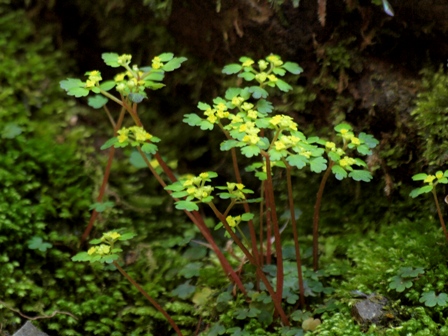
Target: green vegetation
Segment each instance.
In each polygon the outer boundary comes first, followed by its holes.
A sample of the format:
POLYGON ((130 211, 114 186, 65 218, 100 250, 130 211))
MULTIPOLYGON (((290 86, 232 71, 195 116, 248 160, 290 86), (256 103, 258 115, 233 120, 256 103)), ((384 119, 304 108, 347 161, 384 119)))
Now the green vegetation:
MULTIPOLYGON (((27 319, 49 334, 66 335, 360 335, 448 335, 446 315, 448 300, 447 236, 438 194, 448 181, 448 171, 437 170, 444 166, 443 127, 447 78, 443 71, 424 77, 426 92, 419 95, 414 113, 420 136, 430 139, 421 154, 422 163, 431 174, 415 174, 413 180, 425 183, 410 193, 411 198, 433 192, 435 207, 417 204, 407 197, 414 183, 408 181, 398 190, 403 199, 383 213, 385 199, 378 197, 377 167, 372 161, 378 141, 355 124, 345 122, 339 109, 354 103, 343 99, 346 76, 354 67, 346 42, 325 49, 314 84, 339 95, 332 112, 332 130, 303 128, 288 107, 301 110, 316 97, 295 83, 302 67, 272 54, 262 59, 242 57, 222 70, 234 79, 220 80, 222 95, 197 103, 197 109, 181 106, 184 124, 178 115, 160 120, 160 97, 178 77, 190 72, 188 59, 161 52, 145 66, 134 65, 129 54, 103 53, 103 63, 119 72, 110 80, 103 80, 101 71, 87 71, 85 79, 66 78, 72 65, 64 53, 56 51, 50 39, 39 37, 23 11, 5 11, 1 8, 0 66, 0 244, 0 335, 15 332, 27 319), (364 298, 353 293, 387 298, 385 323, 371 324, 354 315, 353 307, 364 298), (87 107, 61 93, 61 87, 72 97, 86 99, 87 107), (207 152, 205 163, 190 165, 207 152), (446 237, 437 228, 437 215, 446 237), (208 139, 203 131, 214 132, 208 139)), ((171 1, 144 1, 163 17, 171 10, 171 1)))

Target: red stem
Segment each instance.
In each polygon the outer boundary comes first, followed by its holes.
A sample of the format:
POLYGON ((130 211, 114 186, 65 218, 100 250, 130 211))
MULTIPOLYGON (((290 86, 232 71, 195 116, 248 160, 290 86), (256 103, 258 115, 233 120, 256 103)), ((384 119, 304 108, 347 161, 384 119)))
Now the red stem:
POLYGON ((113 261, 114 266, 118 269, 121 274, 135 287, 139 290, 139 291, 158 311, 162 313, 179 336, 183 336, 182 333, 177 325, 171 317, 146 291, 123 269, 120 266, 116 261, 113 261))
POLYGON ((327 180, 331 173, 331 170, 335 162, 331 161, 321 181, 318 191, 315 205, 314 209, 313 224, 313 265, 314 271, 318 271, 318 228, 319 224, 320 210, 322 199, 323 194, 327 180))
POLYGON ((293 195, 291 177, 291 166, 286 163, 288 197, 289 201, 290 214, 292 223, 293 234, 295 249, 296 258, 298 275, 298 282, 300 294, 300 305, 302 309, 305 308, 305 293, 304 288, 302 268, 302 264, 298 234, 297 225, 295 217, 295 213, 293 195))
POLYGON ((267 175, 266 186, 267 194, 269 198, 269 206, 272 219, 274 235, 275 239, 275 245, 277 261, 277 288, 276 293, 280 301, 282 298, 284 277, 283 262, 281 241, 280 230, 276 210, 274 192, 272 181, 271 170, 270 163, 269 154, 265 153, 262 153, 265 158, 266 162, 266 171, 267 175))
POLYGON ((432 191, 436 205, 437 210, 440 222, 444 233, 447 241, 448 241, 448 233, 445 224, 440 207, 435 190, 435 188, 433 188, 432 191))

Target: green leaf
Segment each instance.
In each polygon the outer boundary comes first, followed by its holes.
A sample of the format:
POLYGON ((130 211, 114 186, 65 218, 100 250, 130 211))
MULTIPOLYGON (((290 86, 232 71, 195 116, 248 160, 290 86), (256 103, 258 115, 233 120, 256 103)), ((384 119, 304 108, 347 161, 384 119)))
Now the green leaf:
POLYGON ((223 73, 229 75, 239 73, 237 72, 241 71, 242 67, 240 64, 229 64, 224 67, 222 71, 223 73))
POLYGON ((118 259, 120 257, 116 254, 110 254, 108 255, 100 257, 102 258, 98 261, 105 263, 109 263, 109 264, 118 259))
POLYGON ((125 233, 121 234, 121 236, 117 239, 121 241, 128 240, 133 238, 138 235, 137 234, 132 232, 129 232, 125 233))
POLYGON ((321 157, 317 157, 312 159, 311 159, 309 163, 310 165, 310 169, 312 172, 319 173, 327 169, 327 161, 325 158, 321 157))
POLYGON ((220 145, 220 150, 223 151, 227 151, 231 149, 232 148, 236 147, 239 143, 239 141, 231 139, 229 140, 224 140, 220 145))
POLYGON ((114 81, 110 80, 108 81, 103 82, 100 84, 100 88, 105 91, 108 91, 115 87, 116 83, 114 81))
POLYGON ((358 136, 358 138, 364 142, 369 148, 375 148, 379 143, 379 141, 372 136, 372 135, 361 132, 358 136))
POLYGON ((271 71, 276 75, 280 76, 284 76, 286 72, 285 69, 279 68, 275 68, 271 71))
POLYGON ((368 146, 366 145, 360 144, 362 145, 357 146, 357 148, 356 148, 358 152, 359 153, 363 155, 371 155, 372 153, 372 152, 368 146))
POLYGON ((251 92, 253 97, 253 98, 258 99, 263 98, 267 98, 268 94, 268 92, 262 88, 260 87, 255 86, 251 86, 249 89, 249 92, 251 92))
POLYGON ((144 80, 153 81, 161 81, 164 79, 164 75, 165 75, 164 71, 158 70, 152 70, 148 75, 144 77, 144 80))
POLYGON ((180 68, 181 64, 187 60, 187 58, 183 57, 177 57, 172 59, 168 62, 169 63, 164 64, 162 68, 164 71, 169 72, 174 70, 180 68))
POLYGON ((252 213, 243 213, 245 214, 241 215, 241 220, 244 221, 249 221, 253 219, 254 218, 254 214, 252 213))
POLYGON ((411 267, 403 267, 399 269, 398 274, 402 277, 417 277, 422 274, 424 274, 424 268, 420 267, 415 268, 411 267))
POLYGON ((394 276, 393 278, 392 276, 390 283, 389 282, 389 287, 390 289, 394 289, 398 292, 402 292, 406 289, 412 287, 413 283, 411 280, 403 279, 402 277, 398 276, 394 276))
POLYGON ((200 271, 204 266, 205 265, 201 262, 191 262, 184 266, 178 273, 178 275, 182 276, 188 279, 190 279, 193 277, 198 277, 200 273, 200 271))
POLYGON ((343 129, 345 129, 349 131, 353 130, 352 129, 352 128, 349 124, 345 123, 341 123, 334 127, 334 130, 338 132, 339 132, 343 129))
POLYGON ((86 84, 79 79, 69 78, 68 78, 65 80, 60 81, 60 87, 66 91, 68 92, 70 90, 74 88, 78 88, 86 86, 84 85, 86 84))
POLYGON ((261 151, 259 147, 255 145, 250 145, 243 147, 241 150, 242 154, 249 158, 254 157, 252 156, 257 156, 259 155, 261 151))
POLYGON ((22 128, 17 124, 13 122, 9 123, 7 123, 4 127, 1 134, 2 138, 11 139, 15 138, 16 137, 22 133, 22 128))
POLYGON ((348 176, 352 178, 353 180, 358 181, 370 182, 373 177, 372 176, 370 172, 365 170, 354 170, 350 172, 348 176))
POLYGON ((118 60, 119 55, 116 53, 103 53, 102 56, 102 58, 106 65, 116 68, 116 67, 120 67, 120 63, 119 65, 118 60))
POLYGON ((174 55, 173 53, 163 53, 159 55, 158 56, 162 62, 167 62, 173 59, 174 55))
POLYGON ((171 291, 171 295, 178 297, 185 300, 191 297, 195 291, 196 290, 196 286, 190 285, 189 282, 187 282, 185 283, 180 285, 175 289, 171 291))
POLYGON ((238 77, 245 79, 247 81, 251 81, 255 78, 255 74, 254 74, 251 72, 243 72, 239 74, 238 77))
POLYGON ((299 169, 301 169, 306 166, 306 163, 308 163, 308 159, 305 157, 301 155, 297 154, 293 155, 291 155, 286 158, 287 162, 292 166, 294 166, 298 168, 299 169))
POLYGON ((79 87, 75 87, 77 88, 73 88, 68 91, 67 92, 68 95, 76 97, 76 98, 83 97, 87 96, 89 94, 89 90, 79 87))
POLYGON ((282 69, 283 68, 289 72, 293 74, 299 74, 303 72, 303 70, 297 63, 291 62, 286 62, 282 65, 282 69))
POLYGON ((270 113, 274 110, 273 109, 272 103, 264 99, 260 99, 257 103, 256 106, 256 108, 261 114, 270 113))
POLYGON ((109 148, 116 144, 118 141, 119 140, 115 137, 113 138, 112 138, 106 141, 100 148, 102 150, 109 148))
MULTIPOLYGON (((133 167, 140 169, 143 168, 147 168, 147 164, 146 163, 139 152, 137 151, 133 151, 130 156, 129 161, 133 167)), ((151 156, 145 154, 148 161, 151 161, 151 156)))
POLYGON ((146 94, 138 93, 130 93, 128 96, 131 101, 135 103, 140 103, 146 98, 146 94))
POLYGON ((337 162, 342 158, 335 152, 331 151, 329 153, 328 151, 328 156, 333 162, 337 162))
POLYGON ((279 80, 275 81, 275 85, 282 91, 284 92, 288 92, 288 91, 292 90, 292 86, 285 82, 285 81, 278 79, 279 80))
POLYGON ((448 302, 448 295, 445 293, 441 293, 437 296, 434 291, 430 291, 430 292, 423 293, 419 301, 423 303, 424 302, 427 307, 433 307, 437 305, 443 307, 447 306, 448 302))
POLYGON ((91 260, 91 256, 86 252, 80 252, 71 258, 73 260, 71 261, 76 261, 80 262, 89 261, 91 260))
MULTIPOLYGON (((217 324, 213 324, 213 325, 207 332, 207 336, 213 336, 224 335, 226 332, 226 328, 218 323, 217 324)), ((234 333, 231 334, 231 335, 235 336, 239 336, 234 333)))
POLYGON ((96 109, 98 109, 104 106, 108 102, 108 98, 105 97, 101 95, 96 95, 92 97, 89 97, 88 100, 88 105, 96 109))
POLYGON ((183 122, 188 124, 190 126, 200 126, 201 123, 203 119, 196 114, 194 113, 190 113, 192 114, 185 114, 184 117, 183 122))
POLYGON ((175 203, 175 208, 179 210, 196 211, 200 210, 199 209, 198 205, 195 203, 190 201, 180 200, 175 203))
POLYGON ((33 249, 37 249, 42 252, 45 252, 47 249, 52 247, 53 245, 49 243, 43 241, 41 237, 38 237, 34 236, 27 242, 28 244, 28 248, 33 249))
POLYGON ((157 83, 147 80, 149 81, 145 81, 145 87, 152 90, 157 90, 164 87, 166 85, 162 83, 157 83))
POLYGON ((412 180, 416 181, 421 180, 425 180, 428 176, 428 175, 424 173, 420 173, 415 175, 412 177, 412 180))
POLYGON ((145 143, 141 148, 142 151, 147 154, 154 154, 156 153, 158 149, 157 145, 150 143, 145 143))
POLYGON ((336 179, 340 180, 344 179, 348 175, 346 171, 340 166, 339 165, 335 165, 332 167, 332 171, 336 178, 336 179))
POLYGON ((113 208, 114 204, 113 202, 109 201, 105 202, 99 202, 95 203, 90 206, 89 210, 95 210, 95 211, 100 213, 105 211, 105 210, 113 208))

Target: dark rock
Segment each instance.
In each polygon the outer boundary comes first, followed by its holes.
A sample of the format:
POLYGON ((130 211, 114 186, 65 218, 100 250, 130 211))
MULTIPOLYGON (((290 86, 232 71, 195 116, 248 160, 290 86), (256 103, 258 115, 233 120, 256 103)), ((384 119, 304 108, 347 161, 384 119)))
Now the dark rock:
POLYGON ((17 332, 12 335, 15 336, 49 336, 49 335, 41 331, 36 327, 33 325, 31 321, 27 321, 17 332))

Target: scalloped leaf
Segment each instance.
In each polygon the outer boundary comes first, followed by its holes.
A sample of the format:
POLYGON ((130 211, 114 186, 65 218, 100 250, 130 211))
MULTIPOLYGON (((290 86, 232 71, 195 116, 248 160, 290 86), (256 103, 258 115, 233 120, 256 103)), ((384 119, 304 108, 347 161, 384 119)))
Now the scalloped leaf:
POLYGON ((118 63, 118 59, 119 55, 116 53, 103 53, 102 56, 101 56, 106 65, 116 68, 122 66, 118 63))

